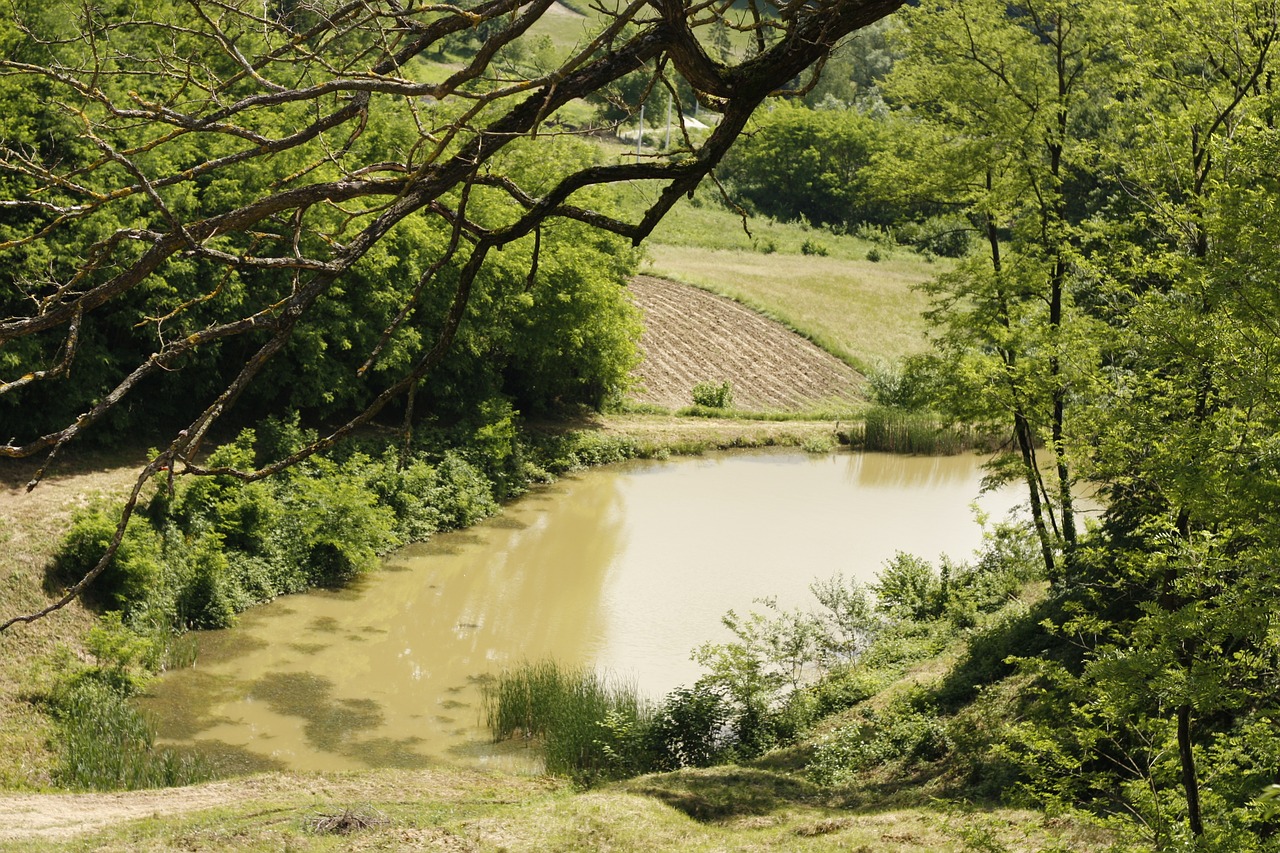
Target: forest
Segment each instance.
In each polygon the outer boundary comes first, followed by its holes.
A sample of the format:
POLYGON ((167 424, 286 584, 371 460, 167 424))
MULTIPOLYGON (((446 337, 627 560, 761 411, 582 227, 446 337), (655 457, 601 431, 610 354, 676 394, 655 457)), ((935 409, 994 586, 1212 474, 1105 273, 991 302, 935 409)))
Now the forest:
POLYGON ((1280 369, 1280 193, 1275 1, 986 0, 654 3, 574 5, 593 26, 568 46, 532 29, 552 3, 509 0, 420 7, 392 2, 33 3, 15 0, 0 35, 0 458, 54 457, 68 443, 153 446, 126 503, 82 515, 60 553, 62 590, 47 610, 14 617, 5 632, 84 595, 108 613, 94 641, 121 665, 69 689, 64 705, 135 691, 127 670, 159 666, 153 635, 229 625, 250 604, 365 572, 389 546, 474 522, 517 493, 570 467, 627 456, 624 446, 546 442, 523 431, 524 420, 623 406, 641 325, 624 292, 646 237, 683 200, 811 228, 805 254, 822 254, 822 235, 851 235, 939 262, 928 284, 930 347, 870 375, 870 396, 884 408, 979 427, 998 439, 989 479, 1025 487, 1027 527, 989 544, 990 561, 964 571, 900 561, 871 589, 824 589, 844 645, 834 654, 809 624, 775 613, 730 625, 743 644, 702 651, 713 677, 664 705, 666 726, 740 727, 737 753, 670 745, 605 777, 749 758, 873 694, 857 665, 875 644, 969 632, 963 660, 944 682, 818 756, 828 782, 876 762, 870 743, 903 766, 968 749, 967 784, 1044 810, 1094 813, 1159 850, 1273 850, 1280 769, 1280 574, 1280 369), (647 117, 656 136, 675 113, 666 148, 622 159, 600 140, 647 117), (781 683, 787 637, 834 661, 814 685, 781 683), (999 695, 990 731, 945 729, 999 695), (1073 503, 1086 483, 1106 505, 1098 522, 1083 524, 1073 503), (1028 583, 1042 593, 1024 609, 988 618, 1028 583), (716 117, 705 132, 686 129, 692 115, 716 117), (640 213, 622 188, 645 187, 640 213))

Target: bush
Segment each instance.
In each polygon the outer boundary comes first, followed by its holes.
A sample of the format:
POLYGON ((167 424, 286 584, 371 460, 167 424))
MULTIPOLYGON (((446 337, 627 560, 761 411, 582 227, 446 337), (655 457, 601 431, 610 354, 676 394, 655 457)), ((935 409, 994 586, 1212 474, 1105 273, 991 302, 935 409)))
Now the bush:
POLYGON ((808 256, 819 256, 824 257, 828 255, 828 250, 826 246, 811 239, 806 239, 803 243, 801 247, 802 254, 808 256))
POLYGON ((177 604, 178 621, 181 627, 196 629, 213 629, 229 627, 233 623, 237 612, 247 606, 248 602, 241 603, 238 587, 231 575, 228 558, 222 549, 220 537, 208 536, 199 540, 192 552, 189 563, 189 574, 179 593, 177 604))
POLYGON ((877 598, 877 610, 910 620, 921 621, 936 617, 941 613, 944 602, 942 586, 938 574, 929 562, 918 557, 899 551, 886 564, 871 587, 877 598))
POLYGON ((834 670, 807 690, 815 702, 814 711, 815 719, 825 717, 851 708, 875 695, 886 686, 886 679, 881 675, 859 666, 845 666, 834 670))
POLYGON ((951 215, 932 217, 921 222, 904 223, 894 230, 894 238, 899 244, 910 245, 923 254, 954 258, 960 258, 968 253, 972 244, 973 226, 965 217, 951 215))
POLYGON ((706 767, 720 762, 729 754, 736 740, 731 723, 734 716, 733 706, 724 693, 700 682, 692 688, 682 686, 670 692, 648 725, 646 737, 652 770, 674 770, 686 767, 706 767))
POLYGON ((440 518, 440 530, 464 528, 498 512, 498 506, 492 495, 488 479, 456 451, 447 451, 436 469, 436 478, 427 495, 427 502, 438 510, 440 518))
POLYGON ((931 401, 932 367, 928 360, 916 357, 906 359, 897 365, 881 365, 865 373, 873 401, 879 406, 906 411, 916 411, 927 405, 931 401))
POLYGON ((730 382, 726 381, 718 384, 709 382, 699 383, 692 388, 692 400, 695 405, 718 409, 730 408, 733 403, 733 394, 730 382))
POLYGON ((379 555, 401 543, 395 537, 395 516, 393 510, 379 503, 376 495, 365 486, 369 459, 358 453, 340 467, 328 459, 314 458, 279 484, 281 517, 269 534, 273 541, 268 547, 287 563, 297 567, 310 584, 320 586, 340 585, 375 566, 379 555))
MULTIPOLYGON (((160 536, 143 519, 136 516, 131 519, 124 536, 110 563, 91 587, 93 598, 111 608, 130 612, 147 599, 149 592, 157 585, 162 573, 162 553, 160 536)), ((120 516, 120 510, 108 512, 101 507, 95 506, 77 514, 55 557, 56 572, 61 578, 78 579, 93 569, 105 554, 116 532, 120 516)))

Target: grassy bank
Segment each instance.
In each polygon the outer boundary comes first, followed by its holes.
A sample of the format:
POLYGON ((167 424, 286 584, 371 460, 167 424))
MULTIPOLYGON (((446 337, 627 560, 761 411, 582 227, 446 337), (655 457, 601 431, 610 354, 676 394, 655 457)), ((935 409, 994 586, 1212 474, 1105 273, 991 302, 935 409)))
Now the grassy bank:
POLYGON ((182 790, 140 794, 130 823, 116 824, 121 812, 100 795, 54 797, 61 814, 19 817, 18 805, 0 798, 0 850, 169 851, 174 849, 268 851, 406 850, 509 851, 806 851, 851 850, 926 853, 1013 849, 1098 850, 1099 837, 1075 823, 1022 810, 899 807, 850 811, 840 800, 775 772, 740 768, 717 768, 644 778, 584 795, 550 779, 526 779, 464 771, 380 771, 350 775, 273 775, 182 790))

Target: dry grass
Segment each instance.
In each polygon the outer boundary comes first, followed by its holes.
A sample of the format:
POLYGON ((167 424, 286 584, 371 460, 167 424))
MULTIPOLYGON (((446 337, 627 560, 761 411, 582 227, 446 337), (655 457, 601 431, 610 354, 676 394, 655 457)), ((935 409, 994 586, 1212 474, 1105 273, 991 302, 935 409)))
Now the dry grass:
MULTIPOLYGON (((0 620, 36 611, 52 601, 52 590, 46 590, 46 569, 74 511, 98 495, 117 496, 129 489, 141 461, 141 453, 109 454, 68 454, 33 491, 27 492, 25 486, 39 466, 30 460, 0 460, 0 620)), ((36 623, 16 625, 0 636, 0 749, 7 759, 0 763, 0 790, 48 786, 53 756, 44 744, 52 733, 49 720, 32 702, 49 675, 48 663, 56 649, 64 646, 80 654, 79 640, 92 624, 92 614, 76 603, 36 623)))

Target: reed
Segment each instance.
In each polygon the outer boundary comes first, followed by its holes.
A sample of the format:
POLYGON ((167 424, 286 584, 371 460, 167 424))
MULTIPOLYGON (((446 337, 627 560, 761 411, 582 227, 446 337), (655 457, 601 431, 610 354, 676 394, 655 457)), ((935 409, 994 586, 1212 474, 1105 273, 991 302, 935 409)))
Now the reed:
POLYGON ((629 775, 645 764, 643 753, 643 733, 652 714, 634 685, 590 670, 567 667, 552 660, 525 664, 501 674, 484 687, 487 724, 496 742, 522 736, 541 745, 547 771, 587 785, 629 775))
POLYGON ((909 411, 890 407, 877 406, 866 410, 861 426, 854 425, 848 432, 849 445, 862 450, 925 455, 950 455, 985 448, 989 443, 988 437, 969 425, 945 423, 933 413, 909 411))
POLYGON ((212 778, 212 768, 200 758, 155 746, 153 729, 147 720, 113 687, 91 679, 85 679, 76 684, 57 700, 57 715, 61 730, 61 761, 56 773, 58 784, 70 788, 96 790, 139 789, 186 785, 212 778))

